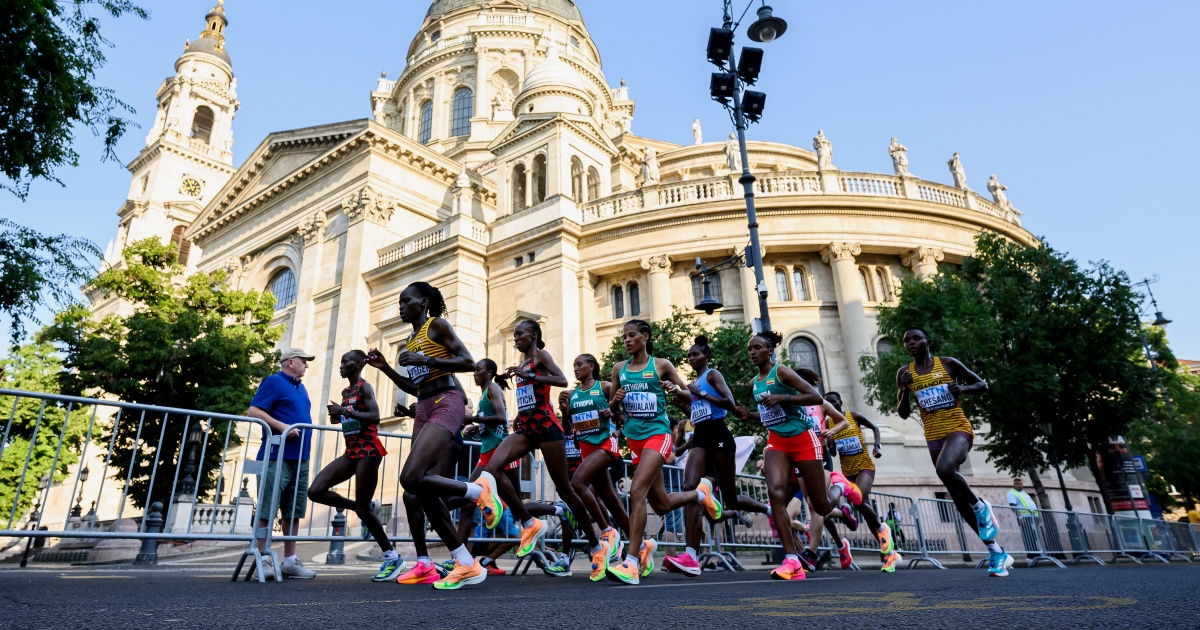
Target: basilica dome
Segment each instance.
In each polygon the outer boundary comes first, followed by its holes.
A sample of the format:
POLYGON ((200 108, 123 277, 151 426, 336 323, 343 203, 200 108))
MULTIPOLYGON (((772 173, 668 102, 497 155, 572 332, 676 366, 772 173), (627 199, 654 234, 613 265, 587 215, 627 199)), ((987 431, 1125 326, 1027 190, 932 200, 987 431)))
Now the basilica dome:
MULTIPOLYGON (((523 0, 523 3, 531 8, 543 10, 569 20, 584 21, 581 13, 573 0, 523 0)), ((426 16, 427 19, 436 18, 459 9, 470 7, 478 7, 482 4, 480 0, 437 0, 431 4, 426 16)))

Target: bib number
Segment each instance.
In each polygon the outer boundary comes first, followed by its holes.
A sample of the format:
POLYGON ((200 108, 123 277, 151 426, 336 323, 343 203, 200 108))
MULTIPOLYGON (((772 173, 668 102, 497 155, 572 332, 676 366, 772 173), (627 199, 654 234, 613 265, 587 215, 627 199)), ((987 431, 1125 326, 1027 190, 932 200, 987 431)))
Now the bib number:
POLYGON ((523 412, 531 410, 536 406, 536 398, 533 384, 519 386, 516 391, 518 412, 523 412))
POLYGON ((629 417, 637 419, 654 419, 658 414, 658 405, 657 396, 649 392, 627 392, 623 401, 623 405, 625 412, 629 417))
POLYGON ((597 411, 592 410, 573 414, 572 423, 575 433, 581 436, 595 434, 600 431, 601 420, 597 411))
POLYGON ((919 390, 915 393, 918 404, 925 411, 930 412, 952 408, 956 406, 955 400, 949 389, 949 384, 941 384, 919 390))
POLYGON ((843 438, 836 440, 836 447, 838 452, 842 455, 848 456, 861 454, 863 451, 863 446, 861 441, 856 435, 851 437, 843 438))
POLYGON ((564 448, 567 459, 580 459, 582 455, 581 451, 575 441, 572 437, 566 437, 564 441, 564 448))
POLYGON ((781 405, 774 405, 770 407, 766 407, 760 403, 758 407, 761 422, 764 427, 769 427, 778 425, 787 420, 786 413, 781 405))
POLYGON ((693 424, 709 420, 713 418, 712 408, 709 402, 705 400, 694 400, 691 404, 691 414, 690 419, 693 424))
MULTIPOLYGON (((430 370, 428 366, 424 365, 413 365, 408 367, 408 372, 410 380, 412 380, 415 385, 419 385, 428 377, 430 370)), ((423 353, 418 352, 417 354, 424 356, 423 353)))
POLYGON ((357 435, 361 430, 361 422, 357 420, 347 418, 343 418, 341 423, 342 431, 345 436, 357 435))

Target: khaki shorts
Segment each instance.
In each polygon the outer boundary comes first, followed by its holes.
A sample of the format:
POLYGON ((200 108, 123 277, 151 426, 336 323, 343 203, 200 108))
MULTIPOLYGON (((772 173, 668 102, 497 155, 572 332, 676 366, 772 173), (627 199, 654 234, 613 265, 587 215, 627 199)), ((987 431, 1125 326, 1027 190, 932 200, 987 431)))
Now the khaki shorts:
POLYGON ((276 462, 269 462, 270 466, 265 476, 265 484, 263 488, 264 500, 268 500, 274 487, 276 470, 280 475, 280 489, 278 499, 279 511, 282 519, 297 519, 302 518, 306 515, 307 493, 309 482, 309 462, 305 460, 283 460, 276 462))

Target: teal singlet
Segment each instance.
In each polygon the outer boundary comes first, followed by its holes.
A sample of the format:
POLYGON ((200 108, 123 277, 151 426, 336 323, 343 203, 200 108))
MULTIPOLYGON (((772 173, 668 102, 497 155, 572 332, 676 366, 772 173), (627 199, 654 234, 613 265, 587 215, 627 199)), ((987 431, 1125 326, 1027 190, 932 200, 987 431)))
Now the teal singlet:
MULTIPOLYGON (((507 422, 497 425, 480 423, 481 431, 481 453, 486 453, 495 449, 508 435, 507 422)), ((478 411, 481 416, 488 417, 497 415, 495 408, 485 391, 478 404, 478 411)))
MULTIPOLYGON (((789 403, 766 407, 760 401, 758 408, 762 425, 781 437, 793 437, 813 428, 812 420, 803 406, 789 403)), ((778 362, 765 377, 755 377, 753 384, 753 393, 756 401, 769 394, 798 396, 800 391, 780 383, 777 377, 778 362)))
POLYGON ((601 382, 597 381, 588 389, 577 388, 570 393, 569 407, 573 428, 576 436, 579 441, 595 445, 601 445, 609 439, 612 433, 612 422, 599 414, 609 406, 603 391, 601 382))
POLYGON ((626 362, 619 373, 620 386, 626 393, 623 403, 625 416, 624 433, 627 439, 644 440, 653 436, 670 432, 670 424, 667 416, 665 391, 656 369, 653 357, 649 357, 646 366, 637 372, 629 369, 630 361, 626 362))

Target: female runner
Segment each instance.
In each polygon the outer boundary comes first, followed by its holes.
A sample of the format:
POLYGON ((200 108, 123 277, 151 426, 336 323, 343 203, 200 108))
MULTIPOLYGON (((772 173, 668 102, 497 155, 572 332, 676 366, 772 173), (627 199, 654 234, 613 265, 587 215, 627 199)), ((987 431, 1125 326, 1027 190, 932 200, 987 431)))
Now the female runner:
POLYGON ((915 327, 904 332, 903 344, 914 361, 899 369, 897 375, 897 411, 901 418, 908 418, 911 412, 909 393, 916 398, 929 451, 937 472, 966 524, 973 527, 989 550, 988 576, 1006 577, 1013 561, 995 541, 999 529, 989 503, 978 498, 958 470, 970 452, 974 437, 972 427, 962 408, 961 395, 987 391, 987 383, 954 358, 932 356, 930 336, 924 329, 915 327))
POLYGON ((447 509, 439 494, 429 491, 426 486, 430 478, 445 479, 436 472, 452 470, 457 457, 455 442, 461 431, 465 414, 463 393, 454 372, 468 372, 474 370, 474 361, 448 321, 441 317, 445 311, 445 302, 439 290, 425 282, 414 282, 402 291, 399 301, 400 320, 413 326, 413 333, 396 364, 408 367, 408 376, 403 376, 390 366, 379 351, 372 349, 367 362, 382 372, 400 388, 416 396, 412 447, 401 472, 401 483, 406 492, 417 497, 423 512, 456 560, 456 567, 443 581, 437 581, 438 574, 430 558, 420 557, 414 570, 396 579, 407 583, 432 583, 435 588, 444 589, 482 582, 487 573, 458 539, 447 509))
MULTIPOLYGON (((793 466, 797 470, 814 513, 828 518, 833 510, 828 501, 825 471, 822 465, 823 453, 821 437, 817 430, 819 419, 809 414, 804 407, 815 406, 819 409, 823 400, 818 391, 791 369, 776 362, 773 354, 783 338, 779 333, 768 331, 753 336, 748 345, 748 355, 760 373, 753 379, 753 391, 758 411, 751 412, 739 404, 738 413, 744 419, 758 419, 769 431, 768 443, 764 453, 764 474, 776 527, 781 534, 792 531, 792 522, 786 509, 791 496, 789 479, 793 466)), ((794 535, 780 535, 785 554, 784 562, 770 573, 773 579, 801 581, 805 577, 794 535)), ((814 527, 809 536, 820 536, 820 530, 814 527)))
POLYGON ((690 400, 687 387, 669 360, 652 356, 651 326, 643 320, 631 320, 623 326, 624 345, 629 358, 614 366, 611 382, 620 386, 612 393, 610 409, 623 408, 626 419, 623 431, 626 436, 636 470, 631 482, 629 547, 624 562, 607 568, 608 577, 614 581, 635 585, 653 570, 653 555, 658 544, 652 539, 642 539, 647 517, 647 501, 657 514, 662 515, 691 503, 703 503, 711 519, 720 519, 723 510, 708 480, 701 480, 696 490, 668 494, 665 489, 663 475, 664 458, 672 452, 672 434, 667 412, 667 394, 683 400, 690 400))
POLYGON ((387 453, 378 437, 379 409, 372 387, 360 377, 368 355, 360 350, 352 350, 342 356, 339 368, 340 375, 349 380, 349 386, 343 390, 341 404, 330 403, 327 407, 331 424, 340 424, 346 444, 346 452, 334 460, 319 473, 308 490, 309 501, 355 511, 383 552, 384 561, 373 581, 382 582, 394 579, 403 567, 404 561, 396 552, 377 516, 369 509, 378 479, 378 470, 383 458, 387 453), (330 488, 355 477, 355 499, 351 500, 335 492, 330 488))

